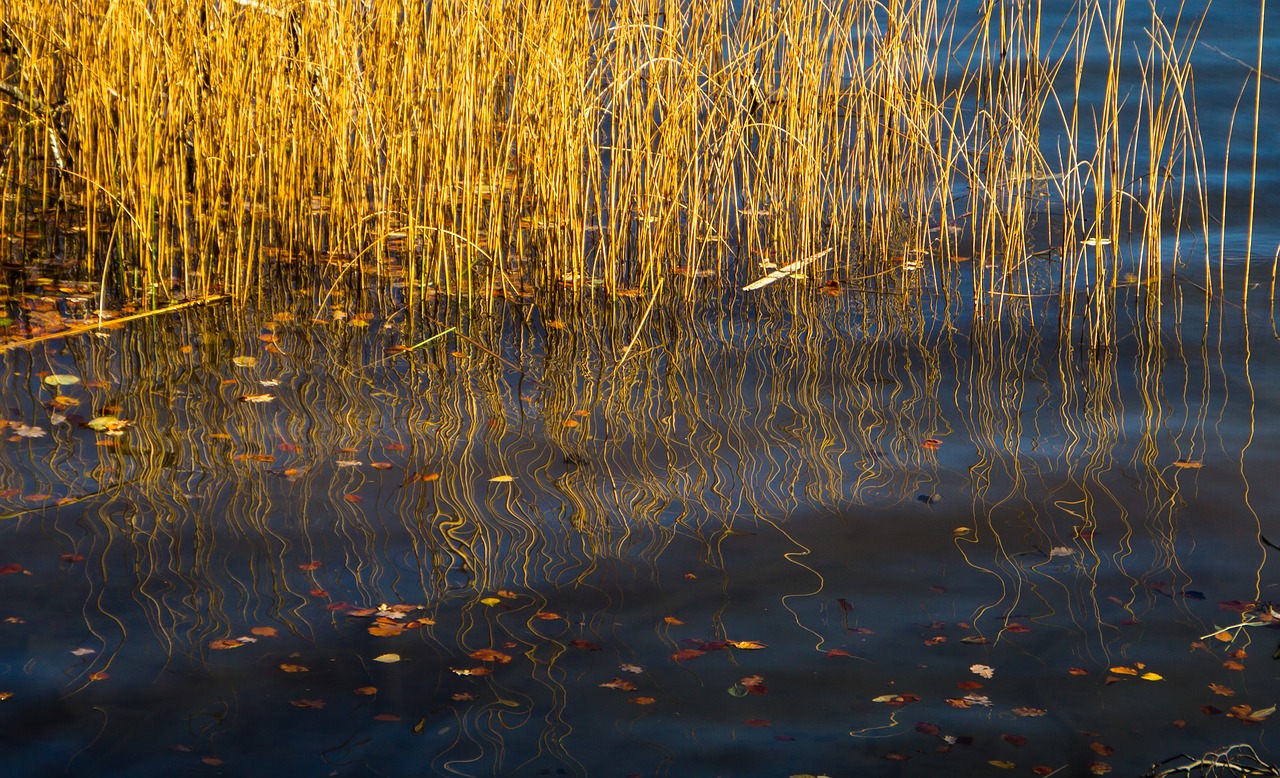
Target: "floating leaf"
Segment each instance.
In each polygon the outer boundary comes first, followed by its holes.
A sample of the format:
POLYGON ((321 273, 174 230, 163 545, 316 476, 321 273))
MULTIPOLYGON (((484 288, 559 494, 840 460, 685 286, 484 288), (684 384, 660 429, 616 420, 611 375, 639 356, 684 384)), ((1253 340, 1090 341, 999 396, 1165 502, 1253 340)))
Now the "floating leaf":
POLYGON ((840 649, 830 649, 826 652, 826 656, 831 657, 853 657, 853 654, 847 651, 840 649))
POLYGON ((299 564, 298 569, 305 571, 313 571, 319 569, 323 564, 321 561, 312 561, 307 563, 299 564))
POLYGON ((926 722, 917 722, 915 725, 915 730, 920 733, 931 736, 939 736, 941 733, 941 729, 938 725, 926 722))
POLYGON ((458 701, 472 701, 478 698, 476 695, 468 692, 462 692, 460 693, 455 693, 451 695, 451 700, 458 701))
POLYGON ((642 667, 632 664, 623 664, 618 668, 622 671, 635 674, 639 674, 644 672, 642 667))
POLYGON ((681 649, 671 655, 671 658, 676 661, 687 661, 705 655, 705 651, 694 649, 681 649))
POLYGON ((534 614, 534 619, 545 620, 559 620, 563 617, 553 612, 539 612, 534 614))
POLYGON ((600 647, 589 641, 578 639, 574 639, 569 642, 570 647, 571 646, 582 650, 595 651, 603 650, 600 647))
POLYGON ((498 483, 508 483, 514 481, 514 476, 503 474, 492 477, 493 478, 488 479, 489 482, 498 483))
POLYGON ((676 626, 684 625, 686 623, 679 619, 672 616, 668 616, 664 618, 664 622, 669 625, 676 626))
POLYGON ((87 648, 76 648, 78 649, 73 649, 70 653, 75 656, 79 657, 91 655, 97 653, 95 649, 87 648))
POLYGON ((246 644, 234 639, 219 639, 211 642, 209 647, 213 650, 229 650, 239 648, 246 644))
POLYGON ((280 665, 280 669, 287 673, 302 673, 311 671, 308 667, 296 664, 285 663, 280 665))
POLYGON ((1158 681, 1163 680, 1163 676, 1153 672, 1146 672, 1139 676, 1142 680, 1151 681, 1158 681))
POLYGON ((77 376, 68 374, 52 374, 44 377, 43 381, 46 385, 53 386, 67 386, 79 383, 81 379, 77 376))
POLYGON ((617 678, 615 678, 610 681, 600 684, 599 687, 615 689, 622 691, 634 691, 638 687, 635 683, 617 678))
POLYGON ((1214 683, 1209 683, 1209 688, 1217 694, 1223 696, 1234 696, 1235 692, 1231 687, 1226 686, 1214 683))
POLYGON ((1108 745, 1098 742, 1092 742, 1089 747, 1092 750, 1102 756, 1111 756, 1114 752, 1114 748, 1108 745))
POLYGON ((478 601, 482 604, 491 607, 501 604, 501 599, 494 597, 486 597, 478 601))
POLYGON ((366 686, 364 687, 359 687, 354 690, 354 693, 365 696, 372 696, 377 694, 377 687, 371 686, 366 686))
POLYGON ((304 708, 323 709, 327 703, 323 700, 319 699, 300 699, 290 701, 290 705, 297 707, 304 708))
POLYGON ((970 666, 970 671, 984 678, 989 679, 993 677, 994 672, 994 668, 981 664, 975 664, 970 666))
POLYGON ((468 654, 469 657, 478 661, 491 662, 495 662, 501 664, 506 664, 512 662, 512 656, 492 649, 479 649, 468 654))
POLYGON ((1109 672, 1113 673, 1117 675, 1136 676, 1138 675, 1138 671, 1132 668, 1124 666, 1119 666, 1115 667, 1109 668, 1109 672))
POLYGON ((997 760, 993 759, 988 762, 990 765, 1003 769, 1012 769, 1016 767, 1015 763, 1003 760, 997 760))
POLYGON ((238 367, 246 368, 255 366, 259 360, 255 357, 251 356, 236 356, 232 358, 233 364, 238 367))
POLYGON ((1027 742, 1027 738, 1023 736, 1014 734, 1002 734, 1000 738, 1016 747, 1024 746, 1027 742))
POLYGON ((400 661, 401 659, 400 655, 393 653, 388 653, 377 656, 372 660, 374 661, 382 663, 395 663, 400 661))
POLYGON ((1019 716, 1028 717, 1042 717, 1047 715, 1047 711, 1042 709, 1026 707, 1016 707, 1011 710, 1012 712, 1019 716))
POLYGON ((629 699, 628 702, 639 705, 649 705, 656 702, 655 698, 644 696, 637 696, 629 699))
POLYGON ((767 645, 756 641, 726 641, 731 647, 743 650, 760 650, 768 647, 767 645))
POLYGON ((251 393, 243 395, 238 398, 240 402, 253 403, 265 403, 273 401, 275 399, 274 395, 266 393, 251 393))
POLYGON ((1203 462, 1196 460, 1178 459, 1172 463, 1174 467, 1184 469, 1199 469, 1203 467, 1203 462))
POLYGON ((273 627, 261 626, 257 626, 250 630, 252 634, 265 637, 276 637, 278 633, 277 629, 273 627))

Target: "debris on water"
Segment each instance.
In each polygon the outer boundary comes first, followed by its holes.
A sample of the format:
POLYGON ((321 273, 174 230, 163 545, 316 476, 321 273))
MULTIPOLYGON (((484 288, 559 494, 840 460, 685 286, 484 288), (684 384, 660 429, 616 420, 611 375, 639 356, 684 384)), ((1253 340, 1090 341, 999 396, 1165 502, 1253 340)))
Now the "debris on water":
POLYGON ((933 505, 943 501, 943 496, 939 493, 935 493, 929 494, 921 494, 917 496, 917 500, 927 505, 933 505))

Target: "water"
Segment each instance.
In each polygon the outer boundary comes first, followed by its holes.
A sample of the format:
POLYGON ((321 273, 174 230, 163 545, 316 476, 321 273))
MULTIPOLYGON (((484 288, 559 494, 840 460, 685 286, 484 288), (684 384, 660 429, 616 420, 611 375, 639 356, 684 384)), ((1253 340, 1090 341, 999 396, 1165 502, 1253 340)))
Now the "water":
MULTIPOLYGON (((1204 307, 1192 288, 1160 337, 1122 339, 1114 354, 1095 360, 1043 331, 966 332, 939 323, 900 331, 891 310, 867 310, 846 296, 794 319, 749 297, 726 318, 719 302, 651 318, 644 350, 620 364, 617 358, 643 307, 606 312, 590 327, 522 326, 513 313, 493 336, 507 365, 459 341, 388 358, 402 327, 317 324, 265 310, 255 322, 223 310, 182 313, 32 351, 7 352, 6 416, 49 431, 2 444, 6 492, 4 603, 1 649, 5 761, 26 775, 273 774, 285 763, 307 774, 748 775, 996 770, 988 762, 1137 774, 1164 758, 1245 742, 1267 751, 1269 724, 1244 724, 1230 707, 1273 705, 1275 630, 1263 624, 1236 630, 1230 643, 1202 637, 1245 618, 1219 604, 1275 598, 1270 477, 1279 465, 1265 435, 1277 396, 1275 341, 1266 317, 1204 307), (50 425, 42 373, 77 374, 70 424, 50 425), (111 406, 133 425, 115 439, 74 424, 111 406), (385 623, 421 622, 397 635, 373 636, 371 607, 417 605, 385 623), (506 663, 469 658, 479 648, 505 653, 506 663)), ((426 336, 447 322, 418 320, 426 336)))
MULTIPOLYGON (((11 775, 311 775, 582 775, 1141 774, 1167 758, 1243 744, 1280 763, 1269 708, 1279 702, 1270 611, 1277 594, 1274 411, 1280 403, 1280 353, 1265 287, 1249 301, 1211 302, 1187 279, 1167 285, 1159 323, 1137 317, 1136 288, 1122 287, 1115 348, 1098 354, 1082 347, 1080 324, 1059 332, 1054 308, 1012 308, 1003 326, 975 326, 967 300, 942 300, 929 282, 922 297, 823 295, 787 281, 755 294, 713 293, 645 316, 645 299, 498 306, 496 318, 472 318, 441 301, 406 310, 374 289, 339 297, 336 321, 311 288, 247 312, 214 308, 155 316, 121 328, 4 352, 0 495, 0 756, 11 775), (118 437, 82 425, 105 414, 131 422, 118 437), (407 355, 394 348, 446 334, 407 355), (50 373, 81 379, 54 389, 50 373)), ((1229 289, 1242 290, 1251 113, 1236 116, 1229 175, 1221 178, 1232 115, 1255 56, 1256 7, 1215 3, 1194 62, 1210 194, 1229 203, 1218 235, 1229 289)), ((1280 148, 1260 146, 1254 261, 1276 251, 1280 148)), ((1276 113, 1263 110, 1260 137, 1276 135, 1276 113)), ((1262 81, 1263 108, 1280 98, 1270 77, 1262 81)), ((1130 3, 1135 26, 1150 12, 1130 3)))

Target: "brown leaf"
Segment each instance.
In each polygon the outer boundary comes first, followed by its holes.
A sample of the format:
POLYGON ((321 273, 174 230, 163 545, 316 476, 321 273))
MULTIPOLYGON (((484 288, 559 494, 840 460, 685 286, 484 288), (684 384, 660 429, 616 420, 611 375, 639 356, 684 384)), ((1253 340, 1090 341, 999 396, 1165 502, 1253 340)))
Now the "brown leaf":
POLYGON ((1098 742, 1092 742, 1089 747, 1092 750, 1102 756, 1111 756, 1114 752, 1114 748, 1108 745, 1098 742))
POLYGON ((681 649, 671 655, 671 658, 676 661, 687 661, 705 655, 705 651, 694 649, 681 649))
POLYGON ((251 629, 251 634, 264 637, 274 637, 278 636, 277 628, 271 627, 258 626, 251 629))
POLYGON ((655 698, 644 696, 637 696, 629 699, 628 702, 639 705, 649 705, 656 702, 655 698))
POLYGON ((280 669, 288 673, 298 673, 309 672, 309 668, 301 665, 285 663, 280 665, 280 669))
POLYGON ((290 704, 296 707, 305 708, 323 709, 327 703, 323 700, 319 699, 300 699, 290 701, 290 704))
POLYGON ((629 681, 618 678, 614 678, 613 680, 600 684, 599 687, 615 689, 622 691, 632 691, 636 690, 637 686, 634 682, 629 681))
POLYGON ((512 662, 512 656, 492 649, 479 649, 467 655, 471 658, 479 661, 490 662, 495 662, 501 664, 506 664, 512 662))
POLYGON ((1234 696, 1235 692, 1231 687, 1214 683, 1209 683, 1209 688, 1217 694, 1226 697, 1234 696))
POLYGON ((664 618, 664 622, 669 625, 676 626, 684 625, 686 623, 679 619, 672 616, 668 616, 664 618))
POLYGON ((237 640, 231 639, 219 639, 211 642, 209 647, 213 650, 227 650, 236 649, 244 646, 245 644, 237 640))
POLYGON ((359 695, 372 696, 377 694, 377 687, 371 686, 357 687, 353 692, 359 695))

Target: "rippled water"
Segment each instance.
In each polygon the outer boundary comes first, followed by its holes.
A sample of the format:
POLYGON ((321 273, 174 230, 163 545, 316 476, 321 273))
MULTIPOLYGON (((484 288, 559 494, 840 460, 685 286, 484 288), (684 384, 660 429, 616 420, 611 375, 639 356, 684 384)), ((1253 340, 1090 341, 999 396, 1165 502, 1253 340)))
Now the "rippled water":
MULTIPOLYGON (((647 313, 644 299, 501 305, 495 318, 472 318, 442 301, 407 310, 373 291, 337 298, 336 316, 313 289, 246 313, 214 308, 159 315, 119 328, 4 352, 0 480, 0 758, 13 775, 307 775, 733 775, 1140 774, 1166 758, 1248 743, 1270 762, 1280 761, 1267 709, 1280 701, 1272 610, 1279 536, 1273 492, 1280 358, 1264 260, 1276 251, 1280 146, 1263 142, 1258 158, 1252 299, 1208 302, 1192 281, 1170 282, 1158 319, 1137 316, 1136 288, 1122 287, 1115 349, 1085 350, 1078 322, 1060 331, 1055 310, 1014 306, 1002 326, 974 326, 967 301, 923 295, 825 295, 788 281, 754 294, 714 294, 647 313), (84 425, 107 414, 130 423, 117 437, 84 425)), ((1242 289, 1252 117, 1246 64, 1256 58, 1256 8, 1216 3, 1194 60, 1209 191, 1220 199, 1230 131, 1227 217, 1218 234, 1229 288, 1242 289)), ((1264 111, 1258 127, 1264 142, 1278 132, 1277 113, 1264 111)), ((1263 107, 1280 98, 1264 62, 1263 107)), ((1147 22, 1150 6, 1130 3, 1134 26, 1147 22)))

